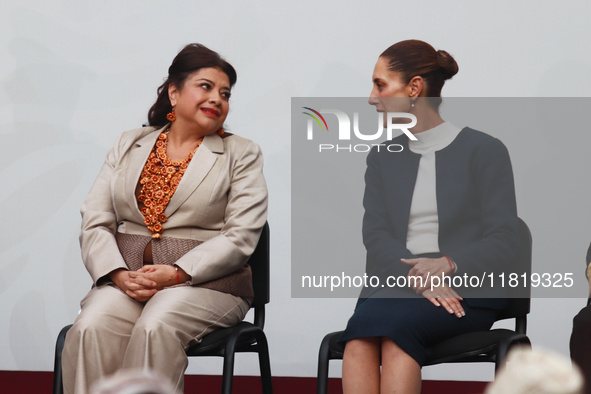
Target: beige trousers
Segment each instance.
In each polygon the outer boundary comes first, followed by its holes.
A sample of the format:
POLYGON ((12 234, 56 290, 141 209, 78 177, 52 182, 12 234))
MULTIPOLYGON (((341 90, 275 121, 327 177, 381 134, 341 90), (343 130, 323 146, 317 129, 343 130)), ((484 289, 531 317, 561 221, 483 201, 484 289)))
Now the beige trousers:
POLYGON ((164 289, 158 292, 145 304, 133 300, 113 284, 106 284, 92 289, 81 302, 82 310, 66 337, 62 360, 64 389, 65 394, 86 394, 93 383, 102 377, 123 369, 149 368, 168 378, 182 393, 184 381, 184 372, 188 364, 185 349, 199 341, 204 336, 217 328, 233 326, 240 322, 249 310, 249 303, 242 298, 213 290, 189 286, 181 286, 164 289))

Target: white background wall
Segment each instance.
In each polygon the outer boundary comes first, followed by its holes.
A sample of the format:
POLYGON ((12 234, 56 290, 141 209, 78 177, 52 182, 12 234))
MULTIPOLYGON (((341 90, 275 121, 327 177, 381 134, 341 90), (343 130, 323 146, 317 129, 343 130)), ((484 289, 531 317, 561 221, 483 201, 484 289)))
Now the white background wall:
MULTIPOLYGON (((68 0, 50 2, 23 0, 16 2, 2 1, 0 16, 0 218, 0 370, 52 370, 54 341, 61 327, 75 320, 79 301, 92 284, 80 260, 77 239, 79 224, 78 210, 114 140, 121 131, 140 126, 174 55, 188 42, 200 42, 220 52, 237 68, 239 78, 233 93, 228 123, 232 131, 259 142, 265 154, 272 232, 272 303, 268 306, 267 333, 270 342, 273 373, 278 376, 315 376, 318 346, 325 333, 343 328, 355 304, 353 299, 292 299, 290 295, 290 172, 290 127, 290 98, 297 96, 364 96, 370 93, 372 68, 379 54, 392 43, 417 37, 455 55, 461 72, 445 86, 445 96, 591 96, 591 4, 585 0, 558 1, 411 1, 338 2, 290 2, 116 1, 89 2, 68 0)), ((499 134, 510 150, 514 162, 520 215, 530 224, 534 237, 534 258, 580 262, 582 276, 584 256, 591 237, 589 206, 588 161, 568 161, 569 146, 590 146, 586 123, 575 130, 560 130, 539 150, 528 149, 527 141, 536 140, 536 135, 499 134), (569 172, 568 185, 551 182, 569 172)), ((572 316, 585 304, 586 293, 578 299, 534 299, 528 332, 535 345, 549 347, 567 355, 572 316)), ((425 368, 426 379, 488 380, 492 377, 492 366, 440 366, 425 368)), ((191 361, 189 373, 220 374, 221 361, 191 361)), ((238 356, 237 374, 258 374, 255 356, 238 356)), ((332 372, 340 375, 340 366, 334 362, 332 372)))

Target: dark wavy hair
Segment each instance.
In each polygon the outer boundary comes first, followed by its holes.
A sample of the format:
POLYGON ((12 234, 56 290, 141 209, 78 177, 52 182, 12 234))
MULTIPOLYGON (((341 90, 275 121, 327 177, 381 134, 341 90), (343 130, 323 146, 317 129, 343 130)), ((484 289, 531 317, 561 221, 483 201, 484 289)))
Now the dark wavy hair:
POLYGON ((195 43, 187 45, 177 54, 168 70, 168 76, 164 83, 157 90, 157 99, 148 112, 148 125, 152 126, 161 127, 168 123, 166 116, 173 109, 168 96, 168 88, 171 83, 175 84, 179 90, 182 90, 184 84, 189 76, 193 73, 202 68, 218 68, 228 76, 231 88, 236 83, 237 75, 235 70, 232 65, 222 58, 217 52, 213 51, 201 44, 195 43))
MULTIPOLYGON (((408 84, 413 77, 420 76, 424 79, 426 89, 425 94, 428 97, 440 98, 442 88, 446 80, 452 78, 459 70, 458 65, 453 57, 447 52, 443 50, 436 50, 429 44, 423 41, 417 40, 406 40, 397 43, 391 46, 380 55, 389 61, 389 70, 400 74, 404 83, 408 84)), ((441 99, 429 101, 437 108, 441 102, 441 99)))

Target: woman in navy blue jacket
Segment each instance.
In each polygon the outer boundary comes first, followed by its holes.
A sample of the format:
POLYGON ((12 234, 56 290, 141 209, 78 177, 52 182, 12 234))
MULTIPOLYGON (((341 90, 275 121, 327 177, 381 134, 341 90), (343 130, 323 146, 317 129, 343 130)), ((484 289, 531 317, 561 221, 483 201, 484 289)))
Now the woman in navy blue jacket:
POLYGON ((407 40, 393 45, 380 56, 374 70, 370 102, 380 112, 407 112, 416 116, 418 122, 411 130, 417 141, 403 135, 385 143, 403 145, 402 152, 390 152, 386 149, 374 150, 368 155, 364 201, 363 239, 367 252, 367 274, 380 277, 384 284, 388 277, 412 276, 424 279, 413 285, 411 291, 384 287, 372 292, 364 292, 341 340, 346 343, 343 361, 343 386, 345 394, 390 392, 420 393, 421 367, 429 355, 429 348, 440 341, 462 333, 488 329, 494 323, 498 310, 506 306, 504 295, 467 287, 457 288, 446 285, 431 287, 431 277, 481 276, 502 271, 516 254, 518 247, 516 204, 512 168, 507 149, 499 140, 484 133, 468 128, 461 129, 443 120, 438 113, 442 84, 458 72, 457 63, 446 51, 438 51, 423 41, 407 40))

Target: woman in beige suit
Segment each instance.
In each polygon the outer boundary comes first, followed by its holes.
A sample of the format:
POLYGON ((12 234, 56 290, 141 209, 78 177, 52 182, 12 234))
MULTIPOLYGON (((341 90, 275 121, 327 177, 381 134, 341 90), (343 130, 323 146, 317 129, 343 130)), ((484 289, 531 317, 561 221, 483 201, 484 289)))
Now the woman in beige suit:
POLYGON ((262 172, 263 161, 260 149, 254 142, 223 131, 223 125, 228 112, 231 89, 236 81, 235 69, 216 53, 199 44, 189 44, 174 58, 166 81, 158 88, 158 97, 148 114, 149 126, 121 134, 107 158, 82 208, 82 229, 80 237, 83 260, 94 282, 92 289, 81 303, 81 313, 67 335, 63 359, 63 380, 66 393, 86 393, 90 385, 101 377, 121 369, 150 368, 169 378, 182 392, 184 372, 187 366, 185 349, 216 328, 235 325, 244 318, 253 295, 250 267, 245 263, 257 244, 267 213, 267 191, 262 172))

